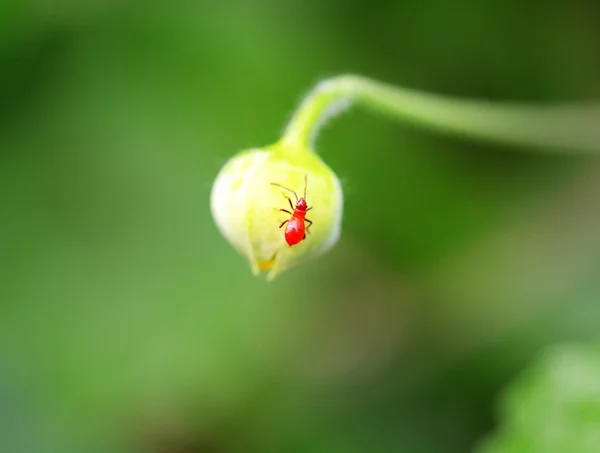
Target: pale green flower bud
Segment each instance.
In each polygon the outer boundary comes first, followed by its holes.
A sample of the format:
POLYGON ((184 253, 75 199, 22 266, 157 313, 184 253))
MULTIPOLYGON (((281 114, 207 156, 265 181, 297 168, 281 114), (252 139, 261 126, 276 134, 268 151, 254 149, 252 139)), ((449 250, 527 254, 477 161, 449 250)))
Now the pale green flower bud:
POLYGON ((338 241, 341 231, 343 200, 342 188, 336 174, 313 152, 307 149, 276 144, 269 147, 243 151, 229 160, 219 173, 212 187, 211 200, 212 215, 220 231, 239 253, 249 260, 253 273, 258 276, 261 271, 268 271, 267 280, 272 280, 276 275, 301 263, 325 253, 338 241), (288 201, 288 196, 295 208, 296 200, 294 194, 270 183, 276 183, 291 189, 300 197, 304 197, 305 177, 307 182, 306 199, 308 206, 312 207, 305 216, 313 222, 303 241, 291 247, 287 244, 285 238, 285 225, 280 228, 280 224, 291 217, 281 209, 292 211, 288 201))

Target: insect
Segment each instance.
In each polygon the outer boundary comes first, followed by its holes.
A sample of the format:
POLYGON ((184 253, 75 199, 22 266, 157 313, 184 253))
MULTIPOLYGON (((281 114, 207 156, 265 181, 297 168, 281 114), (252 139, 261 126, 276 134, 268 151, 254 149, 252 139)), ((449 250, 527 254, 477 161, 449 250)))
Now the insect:
POLYGON ((278 228, 282 228, 287 222, 287 226, 285 230, 285 239, 289 246, 296 245, 306 238, 306 233, 312 225, 312 221, 305 217, 307 212, 313 207, 307 207, 306 195, 307 178, 305 174, 305 179, 304 196, 300 198, 298 196, 293 190, 277 183, 271 182, 271 184, 282 188, 291 192, 296 197, 296 203, 295 208, 291 200, 288 196, 287 198, 292 211, 285 209, 280 209, 280 211, 290 214, 291 217, 280 224, 278 228), (309 227, 305 227, 305 221, 309 223, 309 227))

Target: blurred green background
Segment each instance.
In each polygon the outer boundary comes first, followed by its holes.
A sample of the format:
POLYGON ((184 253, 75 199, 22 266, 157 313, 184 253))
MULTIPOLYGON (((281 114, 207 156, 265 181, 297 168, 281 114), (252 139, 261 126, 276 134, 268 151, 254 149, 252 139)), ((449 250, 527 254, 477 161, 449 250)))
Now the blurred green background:
POLYGON ((13 453, 72 452, 381 452, 466 453, 498 426, 497 402, 505 387, 550 343, 595 339, 600 323, 600 159, 539 153, 438 136, 355 109, 325 128, 316 149, 343 181, 346 201, 341 243, 327 256, 283 275, 270 284, 251 275, 248 265, 218 233, 207 205, 212 181, 225 161, 239 150, 275 143, 303 94, 322 78, 350 71, 394 84, 451 95, 537 102, 590 99, 600 97, 600 3, 590 0, 536 2, 532 0, 330 1, 188 2, 2 0, 0 14, 0 450, 13 453))

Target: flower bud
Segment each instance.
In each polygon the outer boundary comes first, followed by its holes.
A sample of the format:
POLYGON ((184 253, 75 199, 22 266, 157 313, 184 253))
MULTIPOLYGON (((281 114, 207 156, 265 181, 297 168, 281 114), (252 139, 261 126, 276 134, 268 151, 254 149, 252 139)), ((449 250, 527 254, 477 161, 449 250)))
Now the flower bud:
POLYGON ((269 147, 244 151, 231 158, 220 171, 213 185, 211 195, 211 210, 218 229, 240 254, 250 261, 252 272, 256 275, 268 270, 267 280, 271 280, 278 274, 327 251, 338 241, 341 231, 343 196, 340 182, 332 170, 311 150, 298 147, 285 146, 278 143, 269 147), (308 229, 305 239, 290 247, 285 239, 286 225, 279 226, 292 216, 281 209, 293 212, 287 197, 295 208, 297 200, 294 191, 300 199, 305 197, 310 208, 305 217, 314 223, 304 222, 308 229))

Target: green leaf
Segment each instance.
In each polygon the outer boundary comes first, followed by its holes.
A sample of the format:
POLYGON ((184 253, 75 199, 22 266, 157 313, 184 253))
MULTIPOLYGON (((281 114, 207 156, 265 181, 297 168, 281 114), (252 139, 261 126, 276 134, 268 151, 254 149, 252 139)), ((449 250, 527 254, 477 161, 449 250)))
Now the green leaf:
POLYGON ((474 450, 478 453, 594 453, 600 452, 600 345, 562 345, 547 351, 540 360, 510 387, 502 402, 501 426, 495 434, 474 450))

